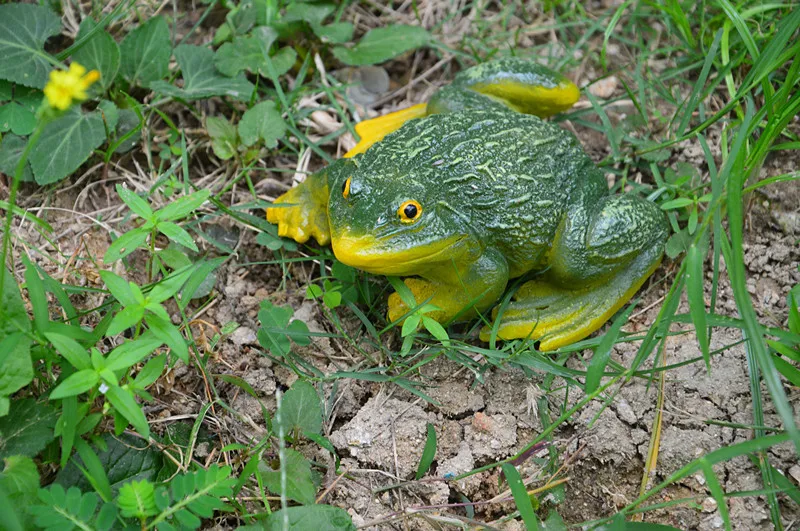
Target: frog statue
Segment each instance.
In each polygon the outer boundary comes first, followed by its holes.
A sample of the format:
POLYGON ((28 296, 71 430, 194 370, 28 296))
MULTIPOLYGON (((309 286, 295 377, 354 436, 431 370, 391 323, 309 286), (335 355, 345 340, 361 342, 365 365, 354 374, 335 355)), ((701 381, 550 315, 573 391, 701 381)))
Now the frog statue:
MULTIPOLYGON (((660 263, 669 229, 664 215, 654 204, 634 195, 610 195, 604 174, 591 161, 572 134, 542 119, 571 107, 579 98, 579 89, 564 77, 535 63, 518 59, 503 59, 468 68, 433 96, 429 102, 357 124, 361 142, 343 157, 278 198, 266 213, 270 222, 278 224, 278 233, 303 243, 313 236, 321 246, 330 243, 338 261, 373 274, 401 276, 419 304, 429 302, 438 309, 426 314, 442 323, 467 320, 493 307, 503 295, 511 278, 525 277, 500 316, 496 307, 492 316, 500 322, 483 328, 480 338, 487 342, 495 329, 498 339, 528 338, 539 341, 540 350, 555 350, 593 333, 629 300, 660 263)), ((410 311, 396 292, 388 298, 389 321, 402 320, 410 311)))

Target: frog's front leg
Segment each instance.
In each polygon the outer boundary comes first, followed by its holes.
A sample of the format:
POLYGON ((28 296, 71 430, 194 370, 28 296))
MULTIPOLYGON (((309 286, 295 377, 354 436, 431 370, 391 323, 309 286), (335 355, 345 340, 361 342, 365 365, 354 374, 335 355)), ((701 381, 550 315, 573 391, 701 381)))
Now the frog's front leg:
MULTIPOLYGON (((660 263, 668 230, 665 216, 654 204, 630 195, 604 197, 575 207, 566 219, 552 250, 549 269, 539 277, 522 285, 500 317, 498 337, 502 339, 528 338, 541 341, 540 350, 552 350, 580 340, 598 329, 631 298, 660 263)), ((487 326, 481 333, 481 338, 488 341, 491 331, 487 326)))
POLYGON ((329 199, 328 176, 326 169, 308 176, 305 181, 296 186, 276 199, 273 204, 283 206, 277 207, 271 207, 267 209, 267 221, 278 225, 278 234, 283 237, 289 237, 300 243, 305 243, 312 235, 320 245, 327 245, 330 241, 330 231, 328 219, 328 203, 329 199))
MULTIPOLYGON (((441 265, 423 273, 424 278, 409 278, 404 281, 414 296, 417 306, 427 302, 440 309, 424 314, 443 324, 453 321, 467 320, 490 307, 502 294, 507 284, 509 276, 508 264, 505 259, 499 252, 488 250, 475 261, 465 266, 459 266, 453 262, 441 265)), ((409 312, 409 308, 401 299, 398 293, 393 293, 388 300, 388 318, 390 322, 399 321, 409 312)))

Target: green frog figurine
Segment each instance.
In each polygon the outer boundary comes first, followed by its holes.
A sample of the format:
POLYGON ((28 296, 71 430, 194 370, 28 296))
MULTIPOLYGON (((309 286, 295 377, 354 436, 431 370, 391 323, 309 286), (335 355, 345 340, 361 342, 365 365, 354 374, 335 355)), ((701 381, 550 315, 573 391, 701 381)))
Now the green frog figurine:
MULTIPOLYGON (((603 173, 590 160, 571 133, 541 119, 571 107, 579 97, 579 89, 566 78, 533 62, 504 58, 465 70, 426 103, 358 124, 361 141, 351 152, 277 199, 267 213, 269 221, 278 224, 279 234, 303 243, 313 236, 321 245, 331 244, 338 261, 373 274, 402 276, 419 304, 428 301, 439 309, 427 314, 442 323, 471 319, 495 305, 504 294, 510 279, 527 276, 501 315, 493 311, 498 339, 527 338, 540 341, 540 350, 553 350, 577 341, 598 329, 635 294, 660 263, 669 226, 659 207, 634 195, 610 195, 603 173)), ((388 298, 390 321, 402 320, 410 311, 396 292, 388 298)), ((481 331, 481 340, 488 341, 493 329, 487 326, 481 331)))

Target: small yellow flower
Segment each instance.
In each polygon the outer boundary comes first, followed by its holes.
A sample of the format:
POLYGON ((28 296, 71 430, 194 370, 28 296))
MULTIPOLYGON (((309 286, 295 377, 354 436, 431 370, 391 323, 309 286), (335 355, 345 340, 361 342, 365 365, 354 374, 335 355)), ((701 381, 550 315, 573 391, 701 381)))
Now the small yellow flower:
POLYGON ((50 79, 44 89, 45 96, 50 106, 60 110, 65 110, 71 105, 73 101, 82 101, 86 99, 86 90, 95 82, 100 78, 100 74, 97 70, 93 70, 87 73, 86 68, 75 62, 71 63, 68 71, 54 70, 50 73, 50 79))

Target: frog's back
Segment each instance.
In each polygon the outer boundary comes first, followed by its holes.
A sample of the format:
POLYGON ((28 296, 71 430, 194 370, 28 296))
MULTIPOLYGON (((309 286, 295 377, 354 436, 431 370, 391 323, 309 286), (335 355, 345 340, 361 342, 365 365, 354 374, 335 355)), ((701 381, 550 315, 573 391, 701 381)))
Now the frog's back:
POLYGON ((404 179, 411 179, 434 191, 438 206, 457 215, 490 246, 494 246, 506 256, 515 276, 541 265, 570 202, 588 185, 597 194, 607 193, 607 185, 590 169, 594 166, 569 132, 533 116, 510 112, 487 110, 434 115, 408 123, 364 154, 358 166, 388 169, 382 178, 394 180, 401 186, 404 179), (592 183, 580 181, 585 175, 592 183))

